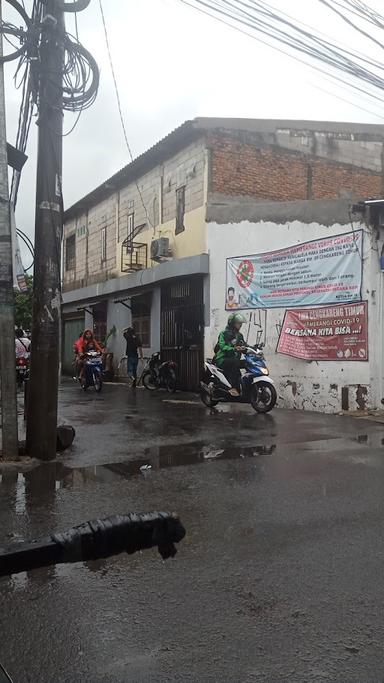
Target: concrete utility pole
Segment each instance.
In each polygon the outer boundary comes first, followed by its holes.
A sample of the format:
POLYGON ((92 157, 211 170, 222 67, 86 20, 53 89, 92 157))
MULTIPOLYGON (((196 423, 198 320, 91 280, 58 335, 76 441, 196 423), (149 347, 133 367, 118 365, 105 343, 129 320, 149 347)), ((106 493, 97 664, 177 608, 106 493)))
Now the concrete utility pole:
POLYGON ((27 419, 27 451, 30 456, 45 460, 54 459, 56 452, 59 351, 61 289, 60 268, 62 225, 62 193, 61 186, 62 164, 63 98, 62 88, 64 56, 64 22, 63 3, 59 0, 45 0, 45 13, 43 18, 40 51, 40 64, 37 181, 36 195, 34 283, 31 367, 27 419))
MULTIPOLYGON (((12 263, 11 220, 9 197, 5 112, 4 79, 3 66, 0 61, 0 376, 2 435, 2 458, 13 461, 18 455, 17 409, 16 386, 15 353, 14 304, 12 263)), ((2 37, 0 34, 0 57, 3 53, 2 48, 2 37)), ((0 1, 0 22, 1 20, 1 0, 0 1)))

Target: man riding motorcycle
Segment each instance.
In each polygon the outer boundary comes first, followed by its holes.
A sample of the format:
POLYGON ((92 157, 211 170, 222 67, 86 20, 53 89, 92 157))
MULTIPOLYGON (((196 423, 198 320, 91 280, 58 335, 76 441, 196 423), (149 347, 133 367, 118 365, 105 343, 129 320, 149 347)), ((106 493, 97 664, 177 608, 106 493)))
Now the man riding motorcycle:
POLYGON ((246 322, 245 317, 240 313, 231 313, 228 318, 227 325, 224 331, 220 332, 217 343, 214 350, 215 354, 213 361, 216 366, 222 369, 224 374, 231 385, 229 392, 232 396, 239 396, 240 378, 240 368, 242 367, 241 356, 242 351, 246 344, 243 336, 240 331, 242 324, 246 322))

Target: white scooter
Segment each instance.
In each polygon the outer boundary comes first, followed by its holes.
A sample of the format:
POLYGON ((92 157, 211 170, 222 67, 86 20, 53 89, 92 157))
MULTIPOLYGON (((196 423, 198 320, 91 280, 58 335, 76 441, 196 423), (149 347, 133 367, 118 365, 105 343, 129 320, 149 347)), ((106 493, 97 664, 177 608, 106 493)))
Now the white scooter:
POLYGON ((265 362, 262 344, 254 347, 247 346, 243 348, 242 356, 245 368, 243 369, 240 384, 240 396, 233 396, 230 392, 231 386, 221 369, 216 366, 212 360, 206 360, 204 375, 200 385, 200 395, 203 402, 207 407, 214 407, 219 402, 250 403, 256 412, 263 413, 269 412, 276 405, 277 395, 273 380, 269 376, 269 371, 265 362))

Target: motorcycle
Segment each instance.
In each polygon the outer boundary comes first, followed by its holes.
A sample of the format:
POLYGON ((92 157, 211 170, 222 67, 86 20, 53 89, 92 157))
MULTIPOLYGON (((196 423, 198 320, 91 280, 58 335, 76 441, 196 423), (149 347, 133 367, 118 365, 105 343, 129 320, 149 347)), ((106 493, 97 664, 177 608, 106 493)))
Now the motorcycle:
POLYGON ((23 384, 29 377, 29 357, 23 356, 16 358, 16 379, 18 388, 22 388, 23 384))
POLYGON ((276 405, 277 393, 273 381, 269 376, 269 371, 265 362, 262 344, 252 347, 248 346, 243 349, 242 354, 245 368, 243 369, 240 384, 240 396, 231 396, 230 391, 231 387, 222 370, 215 365, 211 360, 206 360, 203 378, 200 384, 200 398, 206 406, 212 408, 220 402, 250 403, 255 411, 259 413, 269 412, 276 405))
POLYGON ((102 388, 102 358, 101 353, 94 351, 89 351, 84 354, 84 365, 83 376, 81 382, 82 389, 85 391, 90 387, 94 386, 96 392, 100 392, 102 388))
POLYGON ((148 390, 153 390, 161 388, 165 388, 170 393, 174 393, 176 390, 176 374, 177 364, 173 361, 169 361, 161 362, 160 353, 154 353, 148 363, 148 369, 144 371, 141 380, 144 387, 148 390))

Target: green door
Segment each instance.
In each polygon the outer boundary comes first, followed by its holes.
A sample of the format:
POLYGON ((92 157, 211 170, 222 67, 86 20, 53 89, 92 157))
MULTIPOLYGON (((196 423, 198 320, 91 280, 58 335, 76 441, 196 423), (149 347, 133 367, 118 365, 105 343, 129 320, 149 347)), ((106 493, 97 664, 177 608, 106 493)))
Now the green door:
POLYGON ((63 324, 63 336, 62 359, 62 370, 63 374, 73 374, 73 365, 72 365, 74 356, 73 349, 73 344, 84 330, 84 316, 74 318, 64 319, 63 324))

